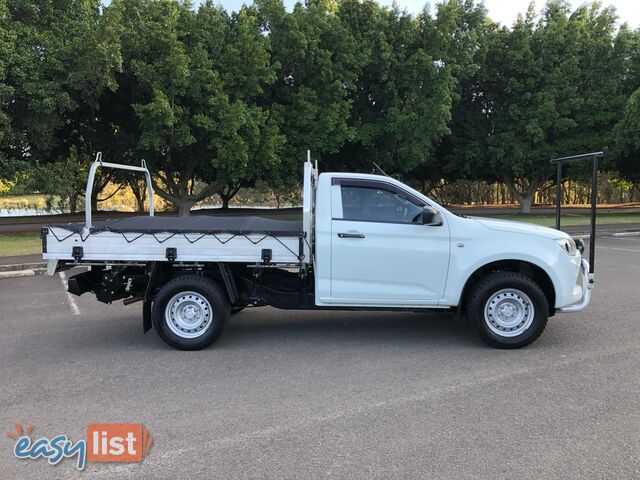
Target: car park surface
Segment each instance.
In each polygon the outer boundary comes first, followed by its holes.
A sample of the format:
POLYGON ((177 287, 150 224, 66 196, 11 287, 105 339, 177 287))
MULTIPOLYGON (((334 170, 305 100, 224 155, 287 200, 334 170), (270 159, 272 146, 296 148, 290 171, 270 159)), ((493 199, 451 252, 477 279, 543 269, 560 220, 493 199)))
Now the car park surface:
POLYGON ((468 327, 452 321, 451 316, 419 313, 284 311, 263 307, 261 312, 246 310, 234 316, 216 345, 200 352, 173 351, 154 334, 141 335, 140 304, 103 306, 90 297, 71 297, 64 291, 63 280, 37 276, 0 280, 0 383, 0 427, 12 431, 14 423, 33 424, 35 436, 65 433, 72 439, 83 438, 88 422, 141 422, 155 439, 152 449, 142 463, 120 464, 91 463, 80 473, 71 459, 52 467, 43 460, 17 460, 12 453, 12 444, 5 436, 0 442, 0 470, 3 478, 290 478, 638 478, 640 474, 640 237, 599 237, 596 258, 596 285, 588 311, 551 317, 545 333, 535 344, 516 352, 488 349, 468 327))

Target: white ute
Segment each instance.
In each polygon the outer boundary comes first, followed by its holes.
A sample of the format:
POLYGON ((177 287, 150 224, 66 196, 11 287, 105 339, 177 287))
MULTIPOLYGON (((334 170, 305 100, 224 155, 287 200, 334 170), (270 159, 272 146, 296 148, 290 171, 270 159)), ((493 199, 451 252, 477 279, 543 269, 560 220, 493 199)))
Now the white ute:
MULTIPOLYGON (((126 304, 143 301, 143 328, 145 332, 153 326, 164 341, 178 349, 192 350, 204 348, 217 340, 230 316, 246 307, 271 306, 286 309, 310 309, 444 311, 465 315, 484 341, 497 348, 518 348, 533 342, 544 330, 548 317, 558 312, 579 312, 588 306, 594 278, 581 254, 582 244, 559 230, 515 222, 459 216, 393 178, 376 175, 340 173, 318 173, 309 161, 304 165, 304 193, 302 221, 275 220, 270 218, 193 215, 189 217, 154 216, 150 188, 151 214, 92 223, 90 207, 84 223, 47 226, 42 232, 43 256, 49 263, 49 274, 81 265, 91 268, 69 278, 69 292, 79 295, 92 291, 102 303, 122 299, 126 304)), ((90 171, 87 199, 92 186, 94 173, 97 167, 123 168, 143 172, 149 182, 147 167, 132 167, 102 162, 99 155, 90 171)))

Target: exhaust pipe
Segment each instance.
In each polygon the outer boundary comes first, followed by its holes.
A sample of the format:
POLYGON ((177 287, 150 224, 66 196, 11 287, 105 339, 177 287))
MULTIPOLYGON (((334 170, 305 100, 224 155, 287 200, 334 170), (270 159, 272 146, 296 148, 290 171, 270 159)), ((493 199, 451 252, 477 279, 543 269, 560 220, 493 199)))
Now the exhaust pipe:
POLYGON ((123 303, 125 306, 142 301, 143 299, 144 301, 144 297, 141 297, 138 296, 134 297, 130 297, 123 300, 123 303))

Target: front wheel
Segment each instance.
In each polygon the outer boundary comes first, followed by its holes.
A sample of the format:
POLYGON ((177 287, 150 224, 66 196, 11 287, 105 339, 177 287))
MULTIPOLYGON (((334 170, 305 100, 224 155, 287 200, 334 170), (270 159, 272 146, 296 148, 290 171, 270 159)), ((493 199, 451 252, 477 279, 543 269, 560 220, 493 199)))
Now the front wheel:
POLYGON ((493 272, 480 279, 473 287, 466 303, 467 316, 471 324, 485 342, 494 347, 508 349, 520 348, 530 344, 540 336, 547 324, 549 307, 545 294, 535 282, 527 276, 514 272, 493 272))
POLYGON ((153 302, 152 317, 154 327, 161 338, 168 344, 178 349, 185 350, 198 350, 206 347, 213 343, 220 335, 230 315, 230 307, 226 296, 220 287, 212 280, 206 277, 195 275, 185 275, 173 279, 161 288, 153 302))

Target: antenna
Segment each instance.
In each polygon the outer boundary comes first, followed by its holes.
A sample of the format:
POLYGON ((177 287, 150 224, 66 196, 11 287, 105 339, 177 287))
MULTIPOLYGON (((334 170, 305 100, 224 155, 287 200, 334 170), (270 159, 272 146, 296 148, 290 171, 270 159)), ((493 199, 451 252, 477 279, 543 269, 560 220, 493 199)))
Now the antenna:
POLYGON ((374 171, 376 170, 380 172, 381 174, 385 176, 390 177, 379 165, 374 162, 372 162, 375 168, 374 171))

